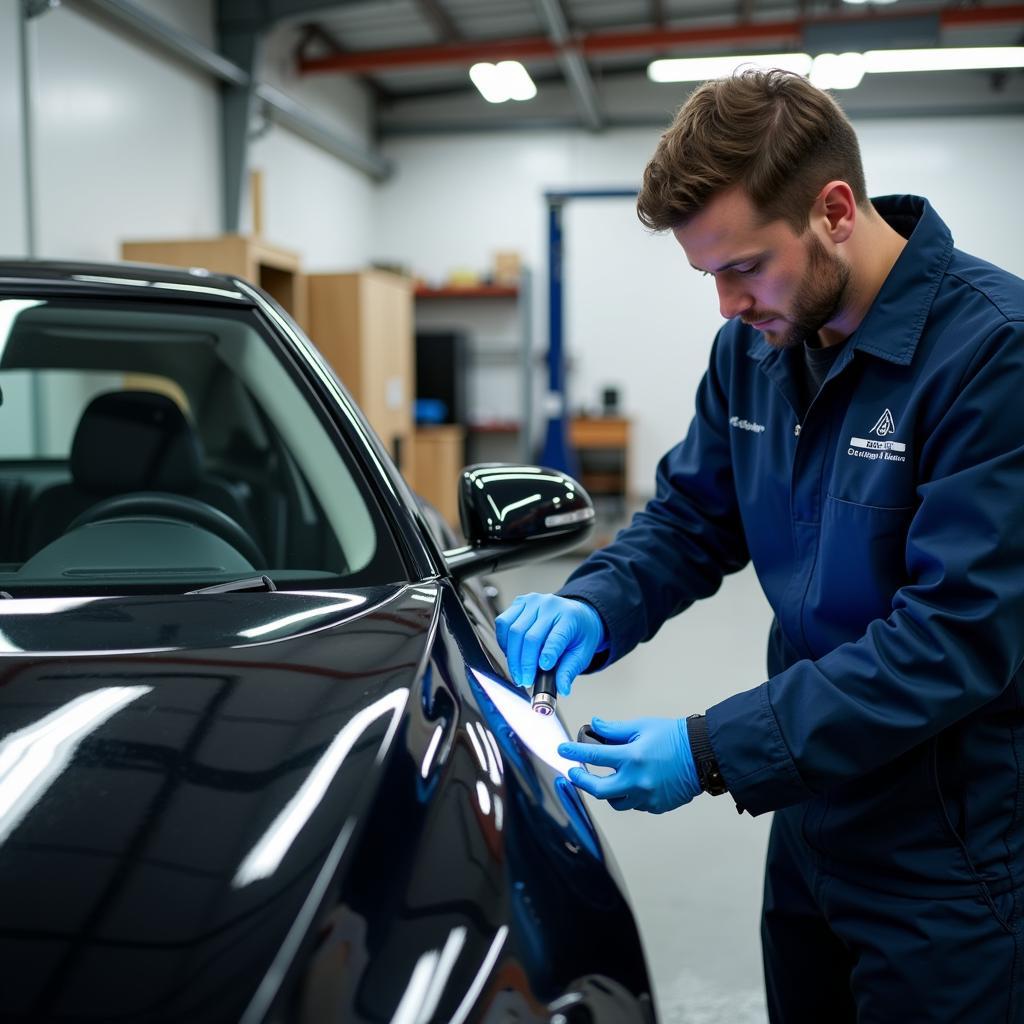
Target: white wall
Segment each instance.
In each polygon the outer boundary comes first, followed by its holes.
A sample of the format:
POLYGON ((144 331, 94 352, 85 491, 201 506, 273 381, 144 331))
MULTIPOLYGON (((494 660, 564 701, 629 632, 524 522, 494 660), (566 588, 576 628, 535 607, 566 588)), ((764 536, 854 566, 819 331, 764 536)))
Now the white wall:
MULTIPOLYGON (((375 185, 366 175, 283 128, 271 125, 266 133, 250 144, 249 165, 262 171, 264 220, 263 234, 270 242, 300 251, 307 271, 352 270, 365 265, 371 253, 375 185)), ((367 150, 372 140, 372 103, 362 83, 342 76, 300 78, 294 71, 292 55, 299 27, 282 26, 267 37, 260 76, 308 109, 340 135, 367 150)), ((250 225, 247 209, 242 225, 250 225)))
MULTIPOLYGON (((566 337, 572 360, 570 403, 596 406, 603 385, 621 386, 624 410, 635 422, 630 471, 636 490, 649 493, 657 458, 681 436, 692 414, 694 392, 705 365, 712 338, 720 323, 713 283, 693 273, 670 236, 653 236, 639 225, 628 199, 572 202, 566 216, 566 337)), ((587 133, 528 133, 394 138, 383 149, 399 165, 396 177, 380 189, 374 256, 403 260, 424 277, 441 277, 454 267, 471 266, 486 270, 495 249, 518 248, 537 273, 535 335, 537 349, 546 349, 546 231, 544 190, 571 187, 637 187, 659 132, 637 129, 594 136, 587 133)), ((1024 276, 1024 253, 1018 244, 1024 227, 1024 209, 1012 200, 1024 161, 1024 117, 868 120, 857 124, 871 194, 909 191, 927 195, 950 225, 959 246, 1024 276)))
POLYGON ((20 62, 18 38, 19 17, 17 4, 0 4, 0 152, 5 156, 0 162, 0 256, 25 256, 27 241, 24 214, 24 190, 22 165, 22 125, 20 101, 20 62))
MULTIPOLYGON (((195 236, 216 233, 220 223, 217 89, 209 78, 165 57, 141 41, 74 9, 61 8, 32 22, 33 47, 32 83, 35 136, 35 174, 39 256, 50 258, 118 259, 121 239, 195 236)), ((194 28, 197 15, 194 3, 178 12, 192 14, 183 27, 194 28)))
MULTIPOLYGON (((34 130, 37 245, 39 257, 117 260, 123 239, 206 237, 221 232, 220 91, 216 81, 107 20, 65 6, 33 20, 29 26, 34 130)), ((365 175, 273 124, 251 144, 250 164, 264 171, 264 233, 268 240, 299 251, 309 269, 350 268, 364 264, 369 256, 374 187, 365 175)), ((0 255, 25 256, 17 4, 0 3, 0 142, 6 159, 0 163, 0 255)), ((359 83, 320 79, 298 80, 289 69, 296 28, 284 27, 267 37, 263 77, 362 147, 371 145, 371 110, 365 91, 359 83)), ((139 0, 141 7, 208 46, 216 44, 212 0, 139 0)), ((248 206, 242 224, 249 227, 248 206)))

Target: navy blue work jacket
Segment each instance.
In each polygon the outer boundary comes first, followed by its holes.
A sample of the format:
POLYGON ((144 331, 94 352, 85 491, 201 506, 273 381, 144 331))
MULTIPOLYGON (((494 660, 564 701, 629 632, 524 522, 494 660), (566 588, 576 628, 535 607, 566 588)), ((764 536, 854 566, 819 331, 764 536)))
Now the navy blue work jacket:
POLYGON ((1024 885, 1024 792, 1024 363, 1024 281, 955 249, 947 226, 923 198, 903 196, 875 200, 876 209, 909 240, 868 313, 843 349, 805 415, 799 415, 799 349, 777 350, 736 318, 720 329, 687 436, 658 464, 656 496, 612 544, 587 559, 560 592, 595 605, 609 630, 608 664, 654 635, 665 620, 718 589, 723 576, 752 562, 774 612, 766 681, 707 710, 709 736, 727 786, 739 805, 755 814, 803 803, 803 835, 824 869, 904 892, 939 895, 981 884, 995 893, 1024 885))

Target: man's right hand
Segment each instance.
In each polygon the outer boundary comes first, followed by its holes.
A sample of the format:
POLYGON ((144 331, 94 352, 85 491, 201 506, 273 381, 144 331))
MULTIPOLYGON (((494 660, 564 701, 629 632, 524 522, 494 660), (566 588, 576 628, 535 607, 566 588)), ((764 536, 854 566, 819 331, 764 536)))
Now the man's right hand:
POLYGON ((559 694, 568 695, 574 680, 590 663, 597 652, 607 646, 605 627, 597 611, 585 602, 550 594, 532 593, 518 596, 496 620, 497 639, 506 656, 512 680, 520 686, 529 687, 533 685, 538 665, 546 671, 556 666, 556 683, 559 694))

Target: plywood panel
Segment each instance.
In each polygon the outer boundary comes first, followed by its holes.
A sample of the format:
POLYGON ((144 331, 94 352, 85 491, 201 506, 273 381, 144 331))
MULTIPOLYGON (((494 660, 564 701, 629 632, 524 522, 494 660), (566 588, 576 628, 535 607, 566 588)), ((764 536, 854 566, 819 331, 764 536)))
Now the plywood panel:
POLYGON ((457 530, 459 525, 458 500, 458 485, 464 465, 465 432, 462 427, 454 425, 441 425, 429 427, 418 427, 414 432, 414 469, 409 482, 419 494, 435 507, 450 525, 457 530))
POLYGON ((255 269, 251 261, 247 240, 241 236, 227 235, 210 239, 155 241, 127 241, 121 244, 121 256, 126 261, 178 267, 202 267, 214 272, 232 274, 239 276, 256 283, 255 269))
POLYGON ((412 443, 414 380, 412 282, 398 275, 376 271, 343 274, 316 274, 308 276, 309 321, 311 338, 342 379, 385 444, 403 470, 411 470, 413 455, 412 443))

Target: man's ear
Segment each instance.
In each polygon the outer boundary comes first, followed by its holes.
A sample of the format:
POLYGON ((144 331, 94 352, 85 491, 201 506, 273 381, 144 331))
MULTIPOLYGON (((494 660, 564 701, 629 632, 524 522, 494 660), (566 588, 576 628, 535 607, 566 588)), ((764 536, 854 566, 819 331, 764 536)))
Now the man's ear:
POLYGON ((844 180, 834 180, 825 185, 819 193, 814 205, 812 217, 819 218, 819 223, 834 244, 839 244, 846 241, 852 233, 857 218, 857 205, 851 187, 844 180))

